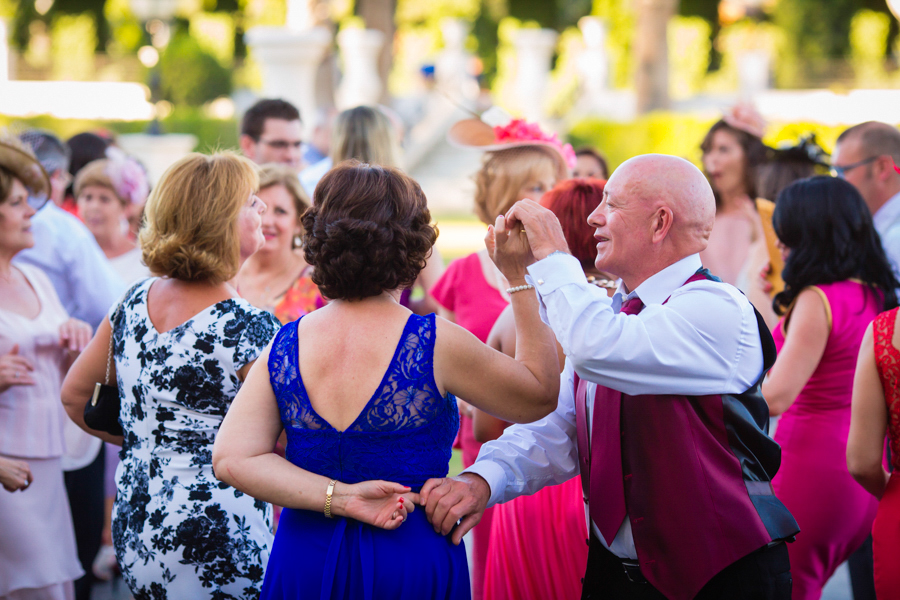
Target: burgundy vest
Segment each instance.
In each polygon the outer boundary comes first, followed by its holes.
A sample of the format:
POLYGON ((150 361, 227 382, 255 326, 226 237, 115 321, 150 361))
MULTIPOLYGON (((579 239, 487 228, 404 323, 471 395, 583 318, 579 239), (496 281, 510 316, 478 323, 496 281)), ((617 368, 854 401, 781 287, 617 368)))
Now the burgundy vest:
MULTIPOLYGON (((775 359, 774 342, 760 315, 756 313, 764 354, 764 367, 757 382, 744 393, 700 396, 660 395, 632 396, 598 385, 594 399, 590 450, 586 422, 587 382, 575 376, 576 414, 580 463, 586 502, 590 497, 590 515, 610 545, 621 522, 621 508, 626 508, 642 573, 667 599, 682 600, 692 599, 711 578, 732 563, 775 540, 789 539, 799 531, 796 521, 772 492, 771 480, 780 465, 781 449, 768 435, 768 407, 761 393, 762 380, 775 359)), ((713 277, 703 268, 684 283, 713 277)))

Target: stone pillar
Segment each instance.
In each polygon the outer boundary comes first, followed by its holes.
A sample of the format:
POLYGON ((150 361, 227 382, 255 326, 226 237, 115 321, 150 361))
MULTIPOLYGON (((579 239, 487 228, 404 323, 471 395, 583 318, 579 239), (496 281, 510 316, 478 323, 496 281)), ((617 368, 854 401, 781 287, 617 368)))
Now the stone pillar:
POLYGON ((195 148, 198 140, 193 134, 169 134, 157 135, 141 133, 142 134, 122 134, 117 137, 117 142, 126 153, 138 159, 146 167, 150 184, 154 186, 166 169, 195 148))
POLYGON ((579 20, 578 25, 582 32, 585 49, 577 61, 577 66, 581 81, 581 105, 591 112, 597 111, 601 96, 608 91, 609 65, 608 53, 606 49, 607 31, 605 23, 597 17, 584 17, 579 20))
POLYGON ((756 95, 769 89, 770 85, 770 66, 771 58, 767 50, 749 50, 740 53, 737 57, 739 92, 742 100, 751 101, 756 95))
POLYGON ((263 96, 269 98, 282 98, 291 102, 299 108, 302 120, 307 124, 312 122, 317 108, 315 88, 317 69, 331 43, 331 33, 323 28, 315 28, 303 31, 295 31, 279 27, 257 27, 246 32, 245 37, 246 43, 251 49, 253 59, 259 63, 263 77, 263 96))
POLYGON ((311 0, 288 0, 287 5, 286 26, 289 30, 299 32, 306 31, 313 28, 316 24, 311 4, 311 0))
POLYGON ((340 50, 343 68, 343 77, 337 92, 337 108, 342 110, 362 105, 373 105, 381 102, 384 86, 379 74, 378 63, 385 35, 379 30, 349 28, 340 32, 336 38, 340 50))
POLYGON ((465 50, 465 44, 469 31, 469 25, 465 20, 454 18, 444 18, 441 23, 441 28, 444 44, 444 48, 438 55, 435 62, 435 80, 438 88, 455 100, 471 100, 478 96, 479 90, 477 80, 471 75, 469 66, 472 59, 471 54, 465 50))
POLYGON ((514 86, 518 109, 528 121, 540 121, 544 115, 543 109, 547 94, 552 56, 555 49, 558 35, 553 29, 521 29, 516 32, 514 42, 516 53, 516 73, 514 86))
POLYGON ((5 20, 0 19, 0 84, 1 84, 9 80, 9 66, 11 55, 9 51, 7 26, 5 20))
POLYGON ((637 22, 634 40, 634 52, 636 60, 635 84, 637 97, 637 107, 639 114, 655 110, 665 109, 669 107, 667 29, 668 22, 677 10, 678 0, 637 0, 635 4, 637 9, 637 22))

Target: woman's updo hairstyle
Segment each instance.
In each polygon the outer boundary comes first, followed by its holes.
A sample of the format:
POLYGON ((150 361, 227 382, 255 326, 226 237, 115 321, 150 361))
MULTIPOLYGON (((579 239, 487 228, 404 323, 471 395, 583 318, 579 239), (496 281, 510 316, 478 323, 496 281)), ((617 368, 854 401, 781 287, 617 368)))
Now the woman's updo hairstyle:
POLYGON ((548 165, 555 170, 557 182, 568 178, 567 168, 562 159, 554 150, 536 144, 529 146, 519 146, 485 153, 482 167, 474 177, 476 187, 474 201, 475 214, 484 224, 493 225, 498 215, 505 214, 519 199, 518 193, 541 168, 548 165))
POLYGON ((192 152, 165 171, 149 198, 145 210, 145 223, 139 234, 144 262, 153 274, 186 281, 206 281, 216 284, 228 281, 236 275, 240 267, 240 243, 238 215, 259 186, 257 167, 247 159, 230 152, 223 152, 209 156, 192 152))
POLYGON ((304 213, 302 219, 305 260, 314 267, 312 278, 324 296, 331 299, 358 300, 378 295, 385 291, 411 287, 426 263, 439 232, 432 224, 425 196, 417 183, 397 169, 363 164, 354 160, 341 163, 325 175, 315 189, 313 206, 304 213))

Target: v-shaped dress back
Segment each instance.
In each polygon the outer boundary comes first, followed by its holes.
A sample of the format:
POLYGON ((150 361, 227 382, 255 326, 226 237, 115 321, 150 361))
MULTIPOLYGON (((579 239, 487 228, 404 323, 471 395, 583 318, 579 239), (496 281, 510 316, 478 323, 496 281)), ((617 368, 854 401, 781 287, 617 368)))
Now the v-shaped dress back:
MULTIPOLYGON (((345 431, 338 431, 313 410, 300 373, 298 349, 298 321, 286 325, 278 332, 269 355, 270 378, 287 436, 286 458, 297 467, 349 484, 378 479, 405 484, 417 492, 428 479, 447 476, 452 444, 460 424, 454 396, 441 396, 433 375, 435 316, 410 316, 380 385, 353 423, 345 431)), ((315 598, 327 599, 358 598, 468 598, 470 594, 465 548, 434 532, 421 506, 397 530, 387 531, 345 518, 328 519, 320 512, 284 509, 263 586, 262 599, 315 598)))

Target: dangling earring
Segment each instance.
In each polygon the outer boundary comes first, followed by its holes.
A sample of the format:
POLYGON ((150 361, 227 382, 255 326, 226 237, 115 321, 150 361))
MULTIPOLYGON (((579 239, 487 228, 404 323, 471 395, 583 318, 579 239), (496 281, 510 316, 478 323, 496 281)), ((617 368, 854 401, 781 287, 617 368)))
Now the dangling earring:
POLYGON ((298 249, 302 247, 302 240, 301 236, 298 234, 294 236, 293 241, 292 248, 294 249, 298 249))

